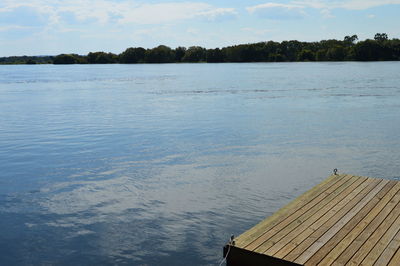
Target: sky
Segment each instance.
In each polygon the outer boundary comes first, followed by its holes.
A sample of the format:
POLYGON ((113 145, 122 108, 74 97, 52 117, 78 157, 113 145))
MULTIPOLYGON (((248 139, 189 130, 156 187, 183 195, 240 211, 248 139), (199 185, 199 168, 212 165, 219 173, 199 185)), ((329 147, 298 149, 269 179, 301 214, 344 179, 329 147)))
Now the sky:
POLYGON ((374 37, 375 33, 387 33, 390 38, 400 38, 400 0, 290 0, 286 1, 238 0, 183 0, 152 0, 148 1, 138 0, 0 0, 0 56, 23 55, 56 55, 62 53, 70 53, 85 54, 96 51, 120 53, 129 47, 138 47, 151 48, 162 44, 174 48, 178 46, 198 46, 213 48, 245 43, 251 43, 271 40, 276 41, 290 40, 311 41, 318 41, 326 39, 342 39, 347 35, 357 34, 360 40, 374 37))

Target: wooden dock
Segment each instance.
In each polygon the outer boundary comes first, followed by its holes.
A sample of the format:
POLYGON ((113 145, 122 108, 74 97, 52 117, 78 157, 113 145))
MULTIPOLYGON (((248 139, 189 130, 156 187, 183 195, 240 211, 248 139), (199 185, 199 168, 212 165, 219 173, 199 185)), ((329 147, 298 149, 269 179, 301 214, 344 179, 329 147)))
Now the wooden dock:
POLYGON ((268 218, 238 237, 224 248, 224 257, 227 253, 227 266, 243 265, 381 265, 400 266, 400 182, 388 180, 348 175, 333 175, 290 203, 268 218))

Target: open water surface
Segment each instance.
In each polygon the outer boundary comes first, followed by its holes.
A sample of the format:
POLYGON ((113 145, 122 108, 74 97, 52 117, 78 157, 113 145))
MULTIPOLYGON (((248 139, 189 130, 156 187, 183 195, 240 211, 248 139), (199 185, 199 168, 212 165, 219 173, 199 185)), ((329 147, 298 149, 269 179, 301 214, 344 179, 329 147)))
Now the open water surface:
POLYGON ((184 64, 142 65, 0 66, 0 265, 218 265, 222 255, 222 247, 233 233, 237 236, 331 174, 333 167, 341 172, 400 180, 400 62, 351 63, 184 64))

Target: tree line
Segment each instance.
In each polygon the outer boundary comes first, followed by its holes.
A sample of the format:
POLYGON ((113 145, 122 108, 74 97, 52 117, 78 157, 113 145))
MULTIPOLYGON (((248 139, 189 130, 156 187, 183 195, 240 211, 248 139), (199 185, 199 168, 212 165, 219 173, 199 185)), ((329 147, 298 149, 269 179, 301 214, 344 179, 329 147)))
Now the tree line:
MULTIPOLYGON (((141 47, 132 47, 119 54, 100 52, 91 52, 87 55, 67 54, 62 54, 52 57, 26 57, 24 63, 83 64, 108 64, 119 63, 124 64, 147 63, 176 63, 185 62, 192 63, 205 62, 212 63, 235 62, 285 62, 308 61, 379 61, 400 60, 400 39, 389 39, 387 33, 376 33, 373 39, 367 39, 363 41, 358 41, 358 35, 345 36, 343 40, 337 40, 333 39, 316 42, 301 42, 296 40, 277 42, 272 41, 237 45, 222 48, 208 49, 198 46, 193 46, 188 48, 180 47, 173 49, 167 46, 163 45, 150 49, 146 49, 141 47)), ((14 63, 23 61, 24 57, 0 58, 0 63, 14 63)))
POLYGON ((54 56, 11 56, 9 57, 0 57, 0 64, 52 64, 54 56))

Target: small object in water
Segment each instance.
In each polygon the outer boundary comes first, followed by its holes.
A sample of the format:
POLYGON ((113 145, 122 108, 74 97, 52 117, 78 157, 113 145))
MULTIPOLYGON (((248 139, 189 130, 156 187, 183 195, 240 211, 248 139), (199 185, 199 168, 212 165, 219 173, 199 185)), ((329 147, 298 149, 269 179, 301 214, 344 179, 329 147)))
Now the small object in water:
POLYGON ((338 169, 336 168, 333 170, 334 174, 334 175, 338 175, 338 169))

